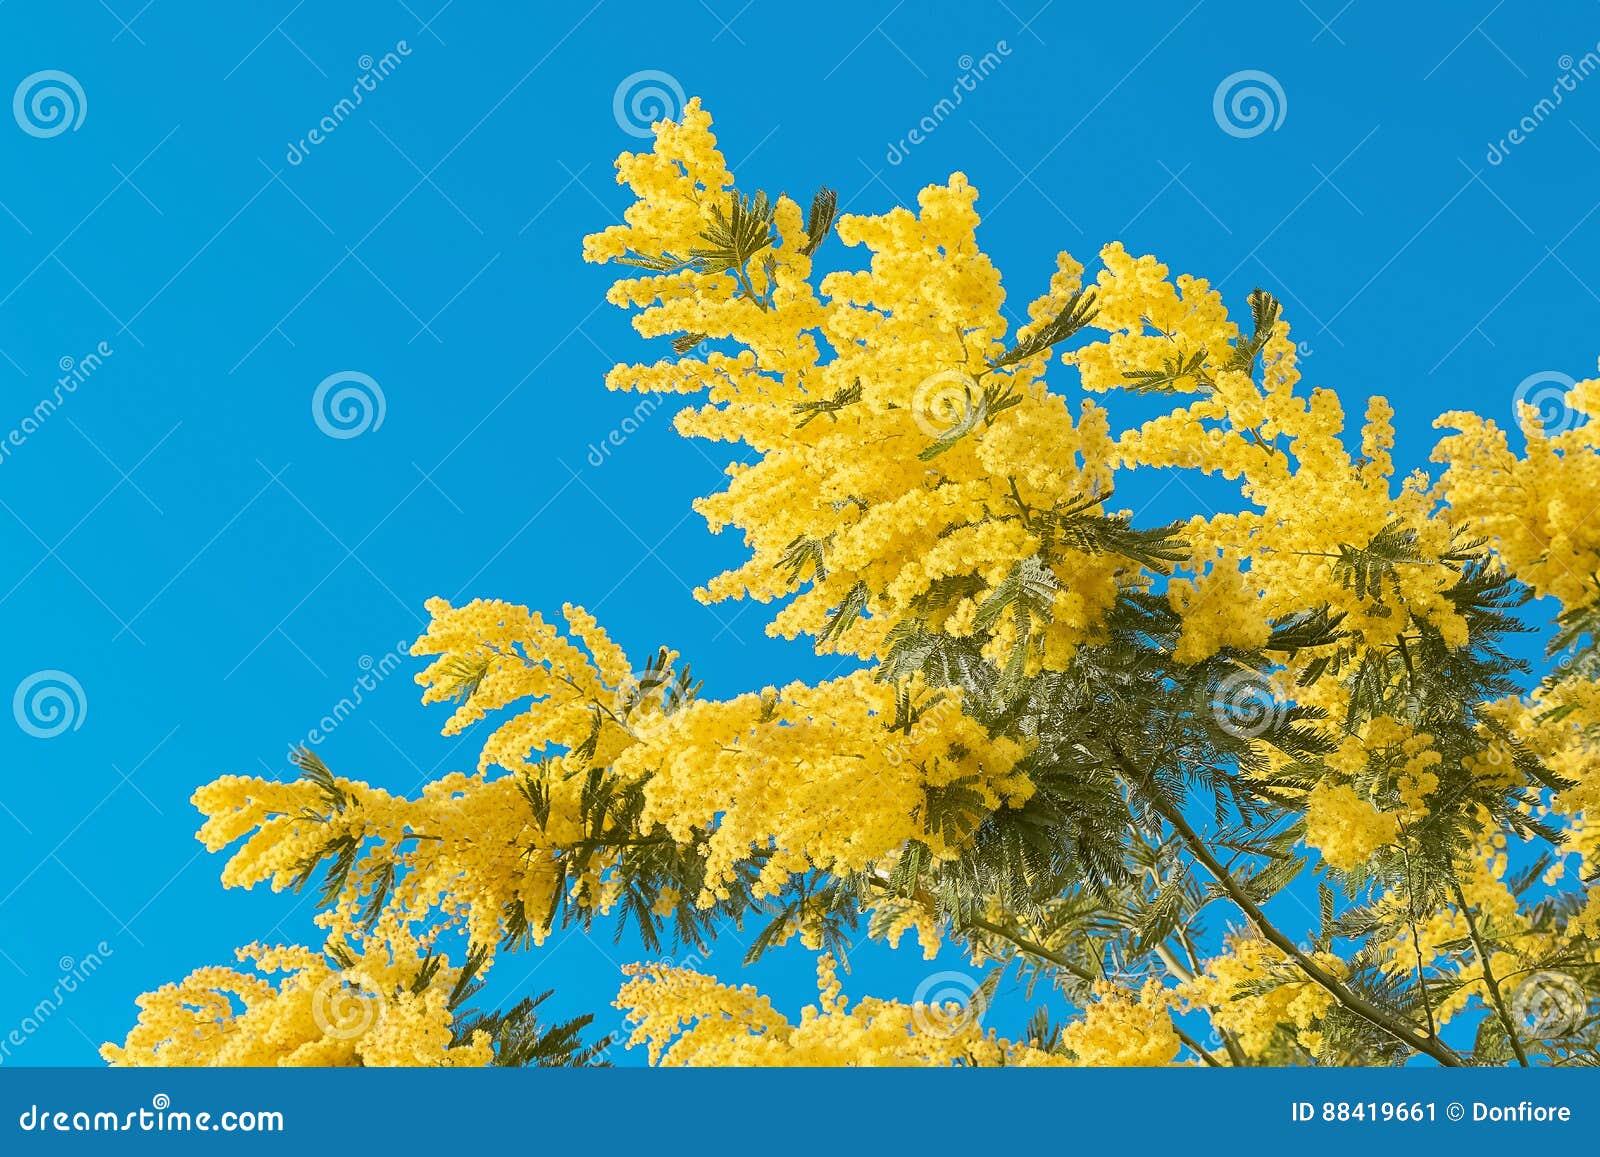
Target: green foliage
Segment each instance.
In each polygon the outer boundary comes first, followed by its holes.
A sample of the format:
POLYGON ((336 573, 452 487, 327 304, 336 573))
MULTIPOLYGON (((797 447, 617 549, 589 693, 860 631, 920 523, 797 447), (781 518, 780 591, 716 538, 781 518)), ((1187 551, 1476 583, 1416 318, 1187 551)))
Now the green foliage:
POLYGON ((1250 294, 1248 299, 1252 314, 1253 328, 1251 336, 1237 343, 1228 362, 1227 369, 1248 373, 1253 371, 1257 357, 1265 346, 1281 316, 1281 306, 1278 300, 1262 289, 1256 288, 1250 294))
POLYGON ((864 582, 858 582, 852 586, 841 602, 833 611, 818 638, 820 643, 829 644, 840 640, 853 624, 866 613, 869 601, 868 588, 864 582))
POLYGON ((1186 356, 1181 352, 1163 362, 1162 369, 1130 371, 1124 372, 1124 379, 1130 392, 1137 394, 1165 393, 1175 391, 1184 380, 1191 380, 1210 385, 1204 369, 1207 351, 1203 347, 1186 356))
POLYGON ((810 207, 806 229, 807 241, 798 251, 808 257, 813 257, 832 230, 837 214, 838 197, 835 190, 824 187, 815 194, 810 207))
POLYGON ((503 1010, 482 1012, 465 1004, 483 989, 477 974, 487 959, 481 952, 470 957, 452 993, 448 1005, 455 1015, 452 1030, 452 1045, 467 1045, 479 1031, 490 1036, 496 1067, 606 1067, 603 1056, 613 1042, 608 1036, 587 1044, 582 1040, 582 1032, 592 1024, 594 1016, 586 1014, 548 1027, 539 1020, 538 1008, 553 995, 553 989, 521 1000, 503 1010))
MULTIPOLYGON (((780 243, 775 220, 776 205, 763 190, 750 196, 734 191, 726 211, 719 203, 710 206, 710 222, 700 235, 701 245, 692 247, 685 257, 668 252, 642 253, 629 249, 615 261, 661 275, 691 270, 703 274, 732 274, 738 282, 740 295, 763 309, 770 308, 771 283, 776 265, 771 250, 780 243), (765 296, 756 293, 751 275, 751 263, 761 257, 769 288, 765 296)), ((831 233, 837 213, 837 193, 825 186, 813 197, 807 223, 807 240, 797 250, 810 258, 831 233)), ((680 355, 686 354, 708 338, 705 333, 686 333, 674 339, 673 350, 680 355)))
MULTIPOLYGON (((1161 369, 1129 371, 1123 375, 1128 391, 1137 394, 1171 393, 1186 381, 1193 381, 1200 389, 1209 391, 1215 384, 1212 372, 1208 367, 1209 355, 1205 347, 1188 352, 1176 348, 1173 356, 1164 361, 1161 369)), ((1281 306, 1278 300, 1258 287, 1249 296, 1253 325, 1252 333, 1247 337, 1242 336, 1227 353, 1219 368, 1223 371, 1253 374, 1258 357, 1270 338, 1281 316, 1281 306)))
POLYGON ((1014 365, 1046 352, 1056 345, 1073 337, 1097 315, 1093 288, 1075 292, 1051 322, 1034 327, 1027 337, 1013 345, 989 363, 991 370, 997 370, 1014 365))
POLYGON ((744 270, 755 256, 777 242, 774 220, 775 208, 765 193, 759 191, 752 197, 734 193, 728 212, 714 204, 711 208, 711 223, 702 235, 707 245, 691 249, 690 256, 698 270, 703 273, 713 274, 744 270))
POLYGON ((859 377, 850 386, 842 387, 826 399, 796 403, 793 408, 795 413, 804 417, 798 422, 798 428, 803 428, 816 418, 825 415, 831 420, 837 421, 838 413, 846 407, 859 402, 863 395, 862 385, 859 377))

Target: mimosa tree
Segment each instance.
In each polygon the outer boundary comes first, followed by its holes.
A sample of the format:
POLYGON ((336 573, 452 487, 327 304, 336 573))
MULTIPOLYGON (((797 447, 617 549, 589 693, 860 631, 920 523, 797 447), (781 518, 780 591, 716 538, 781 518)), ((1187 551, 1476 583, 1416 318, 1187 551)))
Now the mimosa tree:
POLYGON ((1305 388, 1278 300, 1258 289, 1237 317, 1208 283, 1107 245, 1091 280, 1068 254, 1014 327, 998 271, 977 244, 977 192, 960 173, 880 216, 837 215, 831 191, 803 202, 738 190, 697 101, 642 154, 621 156, 617 174, 636 196, 622 223, 586 239, 585 257, 625 268, 609 295, 662 356, 611 370, 609 388, 702 396, 676 420, 682 435, 745 447, 723 490, 696 503, 713 531, 738 530, 748 557, 696 594, 775 604, 768 631, 841 657, 840 676, 708 698, 672 649, 630 657, 578 606, 553 619, 506 601, 428 602, 423 702, 454 704, 444 733, 486 724, 479 762, 406 798, 340 776, 307 751, 286 781, 226 775, 195 793, 208 849, 233 848, 226 885, 322 888, 324 945, 243 949, 249 969, 211 968, 150 994, 115 1064, 582 1064, 584 1021, 545 1027, 532 1000, 491 1015, 467 1011, 498 957, 538 949, 556 929, 619 919, 649 951, 702 949, 730 925, 749 930, 752 958, 794 941, 819 955, 819 1004, 791 1017, 737 978, 659 964, 634 967, 617 1000, 653 1061, 680 1064, 1400 1064, 1592 1063, 1600 1059, 1600 903, 1582 884, 1600 861, 1600 764, 1591 745, 1600 731, 1600 380, 1578 383, 1565 402, 1587 421, 1550 433, 1524 408, 1519 439, 1475 414, 1446 413, 1433 471, 1397 472, 1389 403, 1369 398, 1357 430, 1335 392, 1305 388), (974 984, 959 1004, 845 998, 838 973, 857 934, 897 942, 912 931, 929 955, 948 942, 967 955, 974 984), (1236 481, 1237 504, 1156 526, 1117 506, 1118 484, 1156 473, 1236 481), (1024 977, 1041 1012, 1015 1040, 984 1028, 980 1008, 1004 973, 1024 977), (1112 419, 1121 395, 1157 399, 1164 413, 1128 428, 1112 419), (1533 631, 1553 660, 1537 669, 1509 641, 1533 631))

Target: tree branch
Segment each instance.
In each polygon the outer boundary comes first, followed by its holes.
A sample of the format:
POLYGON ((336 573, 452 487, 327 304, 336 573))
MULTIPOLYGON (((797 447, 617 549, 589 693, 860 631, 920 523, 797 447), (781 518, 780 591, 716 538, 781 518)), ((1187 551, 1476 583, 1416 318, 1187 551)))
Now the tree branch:
MULTIPOLYGON (((1463 1063, 1455 1053, 1435 1038, 1426 1037, 1390 1013, 1362 997, 1308 956, 1291 940, 1273 925, 1257 903, 1210 851, 1204 841, 1178 811, 1159 798, 1150 801, 1155 811, 1173 827, 1197 859, 1217 881, 1265 939, 1296 962, 1309 978, 1333 995, 1341 1005, 1414 1050, 1429 1056, 1445 1066, 1458 1067, 1463 1063)), ((1132 774, 1125 757, 1113 747, 1113 752, 1125 774, 1132 774)))
POLYGON ((1516 1027, 1506 1007, 1502 993, 1491 966, 1488 951, 1471 908, 1468 904, 1458 879, 1452 869, 1450 873, 1450 881, 1454 895, 1466 919, 1472 940, 1481 962, 1483 978, 1494 1008, 1508 1035, 1512 1049, 1520 1065, 1527 1068, 1530 1064, 1516 1027))

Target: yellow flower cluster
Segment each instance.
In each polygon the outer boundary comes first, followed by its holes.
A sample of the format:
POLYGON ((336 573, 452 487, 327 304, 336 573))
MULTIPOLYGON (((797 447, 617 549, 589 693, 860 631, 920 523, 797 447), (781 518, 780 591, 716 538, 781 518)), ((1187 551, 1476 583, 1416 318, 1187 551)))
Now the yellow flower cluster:
POLYGON ((1175 996, 1153 979, 1136 993, 1108 982, 1095 985, 1095 998, 1085 1006, 1083 1018, 1067 1025, 1062 1032, 1062 1044, 1075 1056, 1079 1065, 1099 1067, 1145 1067, 1171 1064, 1182 1047, 1169 1010, 1175 996))
MULTIPOLYGON (((977 244, 976 192, 960 173, 920 193, 917 208, 839 219, 838 238, 870 252, 868 269, 831 272, 815 284, 801 206, 780 197, 772 210, 773 242, 742 272, 688 261, 717 222, 740 206, 704 110, 691 101, 679 124, 663 126, 651 155, 622 157, 617 176, 637 196, 623 223, 586 239, 586 258, 655 266, 617 282, 610 295, 646 337, 697 334, 734 350, 615 368, 607 383, 617 389, 706 394, 707 404, 679 415, 683 434, 750 446, 756 461, 730 465, 728 489, 697 504, 714 530, 737 527, 751 551, 746 563, 708 583, 703 598, 789 599, 771 625, 781 635, 816 634, 821 648, 879 657, 886 632, 909 619, 955 638, 977 633, 978 609, 1024 561, 1049 568, 1050 615, 985 620, 985 653, 1000 660, 1025 643, 1029 670, 1064 666, 1080 643, 1094 640, 1121 586, 1149 580, 1130 559, 1050 539, 1048 514, 1086 502, 1099 513, 1120 469, 1180 467, 1240 480, 1246 509, 1193 519, 1185 529, 1191 553, 1166 593, 1184 622, 1177 658, 1197 663, 1225 647, 1261 647, 1275 618, 1326 606, 1365 647, 1391 647, 1413 620, 1434 625, 1454 646, 1466 642, 1467 625, 1446 594, 1455 576, 1440 564, 1461 525, 1421 473, 1394 485, 1392 408, 1381 397, 1369 400, 1357 459, 1344 445, 1344 409, 1330 390, 1299 391, 1298 352, 1274 306, 1244 331, 1209 284, 1112 245, 1102 250, 1091 325, 1108 336, 1062 355, 1088 392, 1162 389, 1188 402, 1134 430, 1114 432, 1106 411, 1086 397, 1076 407, 1045 383, 1045 352, 1002 361, 1008 338, 999 273, 977 244), (1385 537, 1407 539, 1417 561, 1394 568, 1374 590, 1350 581, 1338 560, 1385 537)), ((1048 325, 1082 286, 1083 266, 1063 253, 1048 291, 1030 304, 1018 341, 1048 325)), ((1345 704, 1331 679, 1301 696, 1338 718, 1345 704)), ((1300 654, 1301 667, 1327 655, 1300 654)))
POLYGON ((425 687, 423 703, 455 701, 459 704, 443 729, 444 735, 456 735, 494 711, 527 701, 522 709, 497 728, 483 746, 478 764, 480 772, 496 765, 511 771, 532 772, 531 756, 555 747, 575 751, 594 738, 593 766, 607 766, 642 731, 660 722, 675 653, 662 655, 662 672, 654 677, 633 670, 626 655, 582 608, 567 605, 562 612, 575 643, 529 609, 496 600, 476 600, 458 609, 436 597, 425 604, 431 617, 427 630, 411 648, 414 655, 436 656, 416 680, 425 687))
POLYGON ((867 998, 852 1006, 843 992, 832 956, 824 954, 818 964, 819 1002, 804 1009, 797 1024, 788 1020, 752 986, 732 987, 692 970, 667 966, 633 966, 615 1004, 626 1012, 632 1027, 628 1046, 648 1045, 651 1063, 685 1067, 886 1066, 1057 1066, 1069 1063, 1065 1057, 1021 1043, 1008 1041, 982 1028, 983 996, 931 1005, 867 998))
MULTIPOLYGON (((1554 597, 1568 613, 1592 612, 1600 602, 1600 523, 1594 518, 1600 487, 1600 378, 1578 382, 1559 400, 1566 409, 1554 431, 1547 431, 1535 406, 1524 404, 1518 416, 1526 448, 1520 458, 1510 447, 1506 432, 1492 421, 1464 411, 1445 414, 1435 424, 1458 431, 1441 439, 1433 457, 1447 464, 1438 487, 1458 515, 1491 540, 1501 563, 1539 595, 1554 597)), ((1571 786, 1555 794, 1551 809, 1566 816, 1572 825, 1568 846, 1582 855, 1586 875, 1600 865, 1600 831, 1585 818, 1600 813, 1600 767, 1591 738, 1600 726, 1600 684, 1591 677, 1570 677, 1524 699, 1508 699, 1492 706, 1490 712, 1571 786)), ((1486 774, 1509 774, 1510 752, 1479 769, 1486 774)))
POLYGON ((954 856, 959 850, 926 824, 925 807, 928 790, 960 783, 979 794, 988 808, 1021 805, 1032 789, 1026 778, 1010 771, 1024 749, 1016 741, 990 736, 980 725, 956 711, 942 716, 939 726, 893 731, 895 689, 865 671, 813 686, 799 683, 722 702, 699 700, 673 715, 664 726, 617 759, 616 773, 645 779, 645 824, 659 826, 682 844, 707 831, 707 890, 722 898, 754 848, 772 848, 753 890, 758 897, 778 891, 791 875, 816 867, 839 873, 862 871, 897 852, 909 840, 923 840, 937 856, 954 856))
MULTIPOLYGON (((1577 826, 1569 833, 1568 847, 1585 855, 1585 877, 1600 865, 1600 828, 1582 824, 1582 818, 1600 815, 1600 764, 1593 737, 1600 732, 1600 684, 1588 679, 1573 678, 1545 687, 1531 697, 1503 700, 1491 706, 1491 713, 1524 745, 1569 785, 1552 795, 1551 811, 1564 815, 1577 826)), ((1482 774, 1498 771, 1505 775, 1512 753, 1496 748, 1489 753, 1498 757, 1482 774)))
MULTIPOLYGON (((1305 840, 1334 869, 1354 873, 1448 807, 1461 781, 1501 794, 1522 786, 1530 752, 1570 784, 1523 810, 1564 818, 1589 871, 1600 858, 1600 767, 1588 739, 1600 726, 1600 682, 1577 677, 1476 709, 1481 749, 1448 767, 1463 729, 1410 708, 1411 641, 1465 648, 1470 624, 1456 603, 1463 542, 1487 536, 1501 566, 1574 612, 1600 603, 1600 420, 1548 435, 1524 412, 1521 457, 1491 421, 1446 414, 1442 478, 1396 477, 1392 407, 1371 397, 1356 431, 1332 391, 1302 388, 1298 350, 1274 301, 1255 295, 1248 324, 1231 316, 1211 284, 1109 244, 1091 286, 1068 253, 1014 330, 998 270, 977 243, 977 192, 961 173, 921 191, 915 207, 839 218, 836 237, 865 260, 816 278, 814 224, 791 198, 741 197, 698 100, 642 154, 623 154, 616 172, 635 197, 619 224, 585 239, 585 259, 628 266, 607 294, 646 339, 680 338, 687 355, 612 370, 611 389, 700 396, 676 420, 683 435, 746 447, 723 490, 695 504, 714 532, 736 529, 749 553, 697 596, 779 603, 768 631, 863 660, 862 670, 721 699, 700 698, 670 649, 636 664, 581 607, 565 606, 560 625, 510 602, 429 600, 430 624, 416 644, 424 703, 453 703, 447 736, 494 718, 472 771, 444 775, 410 798, 334 774, 308 754, 296 783, 227 775, 195 792, 207 849, 237 845, 222 875, 227 886, 301 887, 316 866, 332 867, 328 952, 255 946, 240 952, 261 973, 205 968, 142 999, 139 1026, 106 1056, 117 1064, 477 1064, 488 1060, 488 1042, 453 1043, 446 999, 453 973, 433 949, 447 931, 487 954, 509 933, 541 944, 561 919, 607 912, 623 898, 632 847, 681 858, 642 906, 660 917, 775 896, 807 872, 881 882, 913 842, 946 864, 969 850, 976 824, 1031 800, 1029 726, 992 736, 960 692, 913 677, 888 682, 889 639, 957 639, 1025 675, 1066 670, 1129 590, 1158 592, 1177 617, 1179 664, 1263 649, 1273 697, 1298 703, 1306 755, 1264 751, 1239 768, 1304 807, 1305 840), (1191 517, 1173 542, 1174 575, 1083 533, 1081 520, 1110 515, 1115 484, 1127 471, 1198 471, 1239 485, 1239 508, 1191 517), (1344 633, 1337 641, 1272 651, 1275 624, 1319 610, 1344 633), (1113 423, 1123 393, 1169 396, 1170 407, 1133 429, 1113 423), (1070 350, 1044 339, 1081 304, 1095 338, 1070 350), (958 818, 931 814, 942 791, 970 802, 958 818), (1065 364, 1081 391, 1045 382, 1065 364)), ((845 1000, 831 956, 819 962, 819 1002, 791 1023, 755 990, 668 966, 635 967, 619 998, 655 1062, 674 1064, 1171 1064, 1183 1047, 1172 1009, 1201 1009, 1251 1059, 1321 1056, 1332 994, 1262 939, 1235 936, 1201 969, 1169 964, 1179 988, 1097 986, 1055 1052, 983 1031, 980 1008, 845 1000)), ((1391 892, 1377 906, 1412 929, 1374 948, 1382 969, 1444 971, 1457 984, 1439 1019, 1487 992, 1483 961, 1463 963, 1464 912, 1412 912, 1391 892)), ((978 896, 989 932, 958 929, 973 957, 1010 961, 1027 935, 1041 960, 1075 955, 1085 926, 1061 896, 1015 914, 978 896)), ((1491 971, 1511 973, 1532 925, 1505 883, 1504 837, 1490 834, 1461 872, 1467 903, 1496 929, 1491 971)), ((872 901, 871 933, 896 944, 912 930, 930 959, 951 931, 917 893, 872 901)), ((802 907, 775 936, 820 948, 824 926, 802 907)), ((1573 413, 1600 416, 1600 378, 1566 396, 1573 413)), ((1600 903, 1593 898, 1572 924, 1600 936, 1600 903)), ((1322 952, 1315 960, 1337 978, 1349 969, 1322 952)))
POLYGON ((1399 817, 1382 812, 1348 785, 1324 782, 1313 787, 1306 795, 1306 842, 1319 850, 1324 860, 1345 872, 1356 868, 1380 847, 1393 842, 1399 830, 1399 817))
MULTIPOLYGON (((1440 784, 1434 769, 1443 763, 1443 756, 1434 746, 1434 737, 1393 716, 1373 716, 1350 732, 1324 760, 1330 775, 1306 793, 1306 843, 1320 850, 1327 863, 1347 872, 1361 865, 1377 850, 1396 841, 1405 825, 1429 815, 1429 799, 1440 784)), ((1484 771, 1478 777, 1490 783, 1494 776, 1484 771)))
POLYGON ((378 879, 392 878, 387 902, 395 911, 419 917, 432 910, 466 923, 474 946, 489 948, 501 937, 505 911, 521 911, 533 941, 543 943, 562 899, 605 913, 617 899, 616 854, 586 824, 583 810, 586 774, 594 768, 616 783, 643 785, 642 833, 701 848, 707 880, 700 895, 687 898, 703 907, 723 898, 755 851, 764 853, 754 895, 777 893, 791 876, 817 867, 840 873, 862 871, 919 839, 938 857, 956 855, 949 827, 929 827, 927 792, 959 783, 991 809, 1024 803, 1032 785, 1011 770, 1024 749, 1013 740, 991 736, 948 696, 936 701, 918 679, 905 690, 934 713, 911 726, 896 728, 896 689, 864 670, 814 687, 798 683, 728 700, 668 704, 674 655, 666 651, 657 670, 634 673, 626 656, 581 608, 565 608, 566 622, 582 648, 522 606, 480 600, 458 609, 433 599, 433 620, 413 650, 436 658, 420 676, 425 701, 459 701, 444 730, 450 735, 502 708, 513 713, 487 737, 476 774, 453 773, 426 785, 417 799, 403 799, 359 780, 276 782, 254 777, 225 776, 195 792, 194 803, 208 817, 199 834, 213 852, 249 835, 224 869, 224 884, 247 887, 268 880, 276 891, 299 883, 305 867, 345 841, 357 859, 329 919, 338 930, 352 930, 378 879), (581 879, 563 894, 568 858, 580 844, 589 852, 581 879), (530 786, 543 796, 542 815, 530 804, 530 786), (515 774, 490 776, 493 765, 515 774))
MULTIPOLYGON (((1207 961, 1204 970, 1179 986, 1177 994, 1191 1006, 1207 1010, 1216 1029, 1231 1035, 1244 1053, 1255 1059, 1269 1056, 1280 1029, 1315 1056, 1321 1051, 1322 1037, 1316 1026, 1333 1005, 1334 997, 1287 962, 1282 953, 1265 940, 1254 936, 1235 936, 1229 939, 1226 952, 1207 961)), ((1337 976, 1344 974, 1345 966, 1336 956, 1325 953, 1314 956, 1317 963, 1337 976)))
POLYGON ((875 938, 885 940, 893 948, 897 948, 907 932, 914 931, 925 960, 933 960, 944 942, 944 926, 928 906, 914 899, 892 898, 885 897, 869 906, 869 934, 875 938))
POLYGON ((438 656, 420 676, 425 702, 460 701, 443 730, 451 735, 512 703, 523 707, 487 737, 476 774, 450 773, 425 785, 416 799, 405 799, 363 782, 334 777, 280 783, 255 777, 224 776, 196 791, 193 802, 207 818, 198 836, 216 852, 248 834, 223 871, 224 884, 248 887, 267 880, 276 891, 299 883, 306 865, 348 845, 355 864, 325 920, 337 931, 352 931, 383 880, 388 890, 377 898, 401 916, 421 918, 434 911, 466 925, 475 948, 492 948, 502 936, 505 912, 521 912, 530 939, 542 944, 562 900, 604 913, 615 902, 614 851, 596 849, 574 881, 564 860, 590 835, 583 817, 585 771, 608 765, 664 719, 665 696, 673 678, 670 652, 656 670, 634 676, 626 657, 581 608, 565 607, 565 621, 581 647, 523 607, 481 600, 456 609, 438 598, 427 604, 434 617, 413 653, 438 656), (565 752, 537 763, 533 757, 554 747, 565 752), (533 786, 545 806, 536 812, 531 799, 533 786), (493 777, 494 765, 515 773, 493 777))
MULTIPOLYGON (((209 850, 218 851, 247 832, 253 832, 227 863, 222 877, 225 885, 248 887, 267 881, 275 891, 298 885, 308 865, 349 845, 355 864, 325 920, 336 931, 352 931, 362 922, 359 913, 380 879, 398 874, 385 899, 390 910, 420 919, 433 911, 465 921, 476 946, 493 946, 501 936, 501 913, 520 904, 535 943, 545 939, 564 875, 559 858, 585 834, 579 818, 582 778, 552 781, 548 817, 541 825, 513 779, 454 773, 427 784, 416 799, 400 798, 360 781, 333 779, 341 801, 333 804, 320 786, 305 780, 285 784, 252 777, 224 776, 196 792, 194 802, 208 817, 199 834, 209 850)), ((595 878, 571 897, 577 903, 604 908, 610 900, 601 880, 595 878)))
POLYGON ((475 1066, 488 1064, 494 1056, 486 1034, 478 1033, 465 1043, 454 1043, 448 999, 459 973, 443 957, 431 957, 410 933, 391 924, 357 943, 355 953, 330 942, 347 964, 302 947, 252 945, 238 950, 238 960, 254 965, 253 973, 221 966, 197 969, 178 984, 169 984, 138 998, 139 1018, 123 1045, 105 1044, 101 1055, 113 1065, 130 1067, 341 1066, 475 1066), (276 983, 263 975, 283 974, 276 983))
MULTIPOLYGON (((1441 973, 1455 984, 1435 1006, 1434 1018, 1440 1025, 1448 1022, 1475 998, 1487 1008, 1491 998, 1484 980, 1483 963, 1474 945, 1464 960, 1459 946, 1471 943, 1472 929, 1465 912, 1454 906, 1422 913, 1406 923, 1392 940, 1373 946, 1383 969, 1399 976, 1420 969, 1441 973)), ((1456 869, 1462 893, 1489 948, 1489 968, 1511 991, 1526 972, 1520 953, 1536 947, 1530 936, 1530 922, 1504 878, 1508 867, 1505 836, 1496 834, 1463 857, 1456 869)), ((1392 893, 1381 900, 1392 912, 1407 913, 1408 898, 1392 893)))
POLYGON ((1532 406, 1525 406, 1519 418, 1527 449, 1520 458, 1509 448, 1506 433, 1492 421, 1464 411, 1445 414, 1435 424, 1459 431, 1440 440, 1434 458, 1448 464, 1440 481, 1440 491, 1459 518, 1470 521, 1478 533, 1491 537, 1503 563, 1538 594, 1556 597, 1568 608, 1588 607, 1600 597, 1600 525, 1593 517, 1600 486, 1600 393, 1600 378, 1577 383, 1564 399, 1573 414, 1589 418, 1561 432, 1547 434, 1532 406))
POLYGON ((1382 533, 1400 527, 1414 536, 1423 558, 1436 560, 1448 551, 1454 523, 1441 515, 1422 475, 1412 477, 1396 491, 1391 484, 1392 410, 1383 398, 1371 398, 1361 436, 1363 459, 1353 461, 1343 442, 1344 415, 1337 396, 1324 388, 1297 395, 1300 374, 1287 323, 1278 318, 1249 345, 1208 282, 1183 275, 1170 282, 1166 268, 1150 257, 1132 258, 1117 243, 1102 249, 1095 325, 1111 336, 1063 356, 1079 369, 1084 388, 1103 392, 1151 382, 1198 399, 1120 436, 1119 455, 1123 467, 1177 467, 1240 480, 1248 509, 1192 519, 1185 530, 1192 543, 1195 580, 1173 582, 1170 597, 1185 619, 1179 659, 1198 662, 1225 646, 1258 647, 1268 638, 1268 620, 1322 605, 1347 615, 1346 623, 1369 647, 1392 643, 1408 619, 1392 610, 1396 603, 1460 643, 1467 627, 1443 594, 1451 581, 1444 567, 1419 565, 1401 569, 1381 600, 1340 580, 1333 563, 1344 545, 1363 549, 1382 533), (1260 385, 1240 357, 1241 348, 1261 361, 1260 385))
MULTIPOLYGON (((823 647, 871 657, 893 624, 914 617, 951 634, 970 635, 976 608, 1019 562, 1041 554, 1040 526, 1026 514, 1109 492, 1114 450, 1102 410, 1086 402, 1075 418, 1061 397, 1043 388, 1043 355, 994 371, 1007 328, 998 272, 976 243, 975 189, 959 174, 920 195, 919 210, 840 218, 839 239, 871 252, 870 269, 830 273, 812 290, 801 208, 786 197, 777 200, 773 224, 779 241, 756 263, 748 287, 735 274, 679 269, 618 281, 610 297, 618 305, 643 307, 634 324, 647 338, 684 331, 732 341, 740 352, 618 368, 607 379, 613 389, 707 393, 708 404, 679 416, 684 434, 747 444, 760 456, 754 464, 730 466, 728 489, 696 504, 714 530, 736 526, 752 550, 748 563, 712 580, 700 594, 707 599, 797 597, 775 617, 773 632, 821 634, 833 610, 864 590, 867 618, 823 647), (971 577, 977 585, 951 594, 949 580, 971 577), (792 561, 797 543, 808 547, 797 568, 792 561), (983 436, 957 436, 980 425, 983 436)), ((626 222, 587 239, 586 258, 611 261, 629 253, 683 257, 734 197, 704 111, 692 101, 681 123, 659 136, 651 161, 624 155, 618 175, 639 197, 626 222)), ((1129 563, 1117 557, 1068 550, 1055 560, 1054 622, 1036 625, 1033 643, 1046 662, 1063 663, 1076 643, 1093 635, 1129 563)), ((1081 267, 1064 255, 1049 291, 1032 304, 1022 335, 1054 318, 1078 286, 1081 267)))

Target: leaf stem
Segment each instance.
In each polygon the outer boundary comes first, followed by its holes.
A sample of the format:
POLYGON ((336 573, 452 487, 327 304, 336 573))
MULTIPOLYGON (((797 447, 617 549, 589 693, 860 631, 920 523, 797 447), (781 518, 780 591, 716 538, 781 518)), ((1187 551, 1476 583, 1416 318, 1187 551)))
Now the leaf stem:
POLYGON ((1513 1051, 1521 1067, 1529 1067, 1530 1063, 1513 1020, 1506 1006, 1501 989, 1492 969, 1487 948, 1472 910, 1466 899, 1458 879, 1453 870, 1450 874, 1451 886, 1455 897, 1466 919, 1472 940, 1482 965, 1482 976, 1498 1017, 1506 1031, 1513 1051))
POLYGON ((1442 1065, 1453 1067, 1462 1065, 1461 1059, 1438 1039, 1426 1036, 1352 990, 1305 953, 1270 921, 1257 903, 1210 851, 1201 838, 1178 811, 1159 799, 1152 805, 1187 844, 1195 857, 1217 881, 1265 939, 1293 960, 1307 976, 1331 994, 1341 1005, 1417 1052, 1430 1056, 1442 1065))

